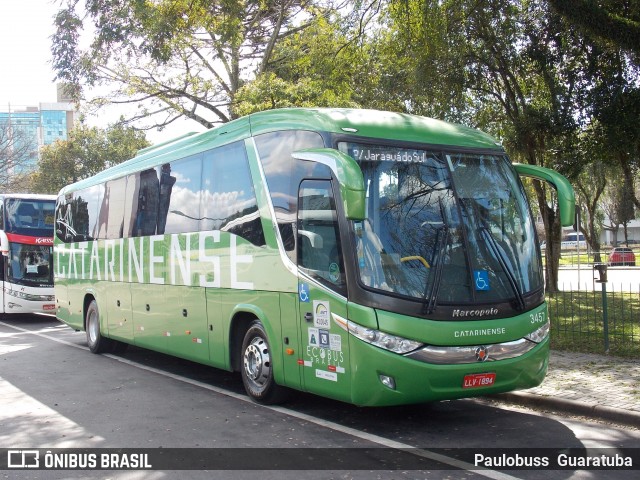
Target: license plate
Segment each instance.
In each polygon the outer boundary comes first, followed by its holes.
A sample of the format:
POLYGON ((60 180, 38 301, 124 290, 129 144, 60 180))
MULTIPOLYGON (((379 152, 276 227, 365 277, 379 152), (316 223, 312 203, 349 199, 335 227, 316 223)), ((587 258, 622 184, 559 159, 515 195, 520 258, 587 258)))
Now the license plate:
POLYGON ((463 388, 474 388, 491 386, 495 383, 496 373, 481 373, 479 374, 473 374, 465 375, 463 382, 463 388))
POLYGON ((55 304, 45 304, 44 306, 43 304, 43 309, 46 310, 55 310, 55 304))

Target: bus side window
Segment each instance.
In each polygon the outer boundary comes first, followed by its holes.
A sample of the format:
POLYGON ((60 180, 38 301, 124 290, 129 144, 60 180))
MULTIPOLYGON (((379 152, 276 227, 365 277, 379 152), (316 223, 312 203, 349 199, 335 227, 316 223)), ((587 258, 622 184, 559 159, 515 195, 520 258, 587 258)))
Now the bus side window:
POLYGON ((55 232, 57 236, 61 241, 66 242, 67 237, 70 235, 69 230, 70 225, 69 221, 69 214, 70 210, 69 205, 65 197, 59 197, 56 204, 55 217, 55 232))
POLYGON ((303 177, 291 154, 295 151, 311 148, 323 148, 324 144, 322 137, 316 132, 300 130, 286 130, 267 133, 254 137, 265 175, 276 217, 284 249, 290 259, 295 263, 296 259, 295 246, 296 246, 295 221, 297 207, 297 195, 300 182, 303 177))
POLYGON ((134 226, 133 236, 141 236, 154 235, 156 231, 159 197, 159 181, 156 170, 152 169, 145 170, 140 173, 140 185, 138 193, 136 218, 134 226))
POLYGON ((98 230, 98 212, 102 197, 100 190, 100 186, 93 186, 58 199, 55 212, 55 232, 59 239, 66 243, 89 240, 93 239, 98 230))
POLYGON ((343 262, 339 239, 338 221, 332 187, 330 180, 303 180, 300 186, 298 202, 298 265, 308 274, 335 290, 342 291, 346 288, 343 262))
POLYGON ((121 237, 125 205, 124 205, 126 186, 126 177, 108 181, 103 186, 104 190, 98 216, 98 238, 105 239, 116 239, 121 237))
POLYGON ((181 233, 199 231, 201 216, 202 178, 202 154, 197 154, 174 162, 164 164, 160 167, 159 186, 159 197, 157 227, 157 233, 181 233))
POLYGON ((240 237, 257 246, 262 246, 266 243, 254 188, 250 172, 244 142, 236 142, 231 144, 216 148, 205 152, 203 166, 202 219, 201 230, 218 230, 231 233, 240 237))

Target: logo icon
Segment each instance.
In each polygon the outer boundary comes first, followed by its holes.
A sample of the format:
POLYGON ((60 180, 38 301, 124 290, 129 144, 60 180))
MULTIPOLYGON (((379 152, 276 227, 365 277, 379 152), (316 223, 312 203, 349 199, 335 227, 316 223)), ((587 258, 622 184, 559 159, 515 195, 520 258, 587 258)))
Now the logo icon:
POLYGON ((299 283, 299 290, 298 288, 299 297, 300 301, 306 303, 310 302, 309 293, 309 288, 308 284, 304 283, 299 283))
POLYGON ((474 270, 475 287, 476 291, 486 291, 490 290, 489 278, 488 271, 484 270, 474 270))
POLYGON ((329 331, 320 329, 319 332, 319 341, 320 347, 327 348, 329 348, 330 344, 330 340, 329 331))
POLYGON ((313 315, 314 323, 314 327, 328 329, 330 328, 330 309, 329 302, 322 301, 318 301, 314 300, 313 303, 314 308, 313 315))
POLYGON ((488 360, 489 356, 489 351, 487 347, 485 346, 480 346, 476 348, 475 353, 476 360, 479 362, 484 362, 488 360))
POLYGON ((7 468, 39 468, 39 450, 8 450, 7 455, 7 468))

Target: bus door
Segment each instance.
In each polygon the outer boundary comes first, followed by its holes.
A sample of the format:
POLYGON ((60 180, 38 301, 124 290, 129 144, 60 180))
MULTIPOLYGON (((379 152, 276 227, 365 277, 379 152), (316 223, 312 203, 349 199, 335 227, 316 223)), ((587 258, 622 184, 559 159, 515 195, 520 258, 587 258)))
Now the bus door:
POLYGON ((299 318, 301 331, 302 349, 303 380, 305 390, 342 400, 349 401, 351 394, 349 363, 348 340, 346 332, 336 324, 333 315, 347 318, 346 285, 333 188, 330 180, 303 180, 300 185, 298 200, 297 235, 298 290, 299 318))

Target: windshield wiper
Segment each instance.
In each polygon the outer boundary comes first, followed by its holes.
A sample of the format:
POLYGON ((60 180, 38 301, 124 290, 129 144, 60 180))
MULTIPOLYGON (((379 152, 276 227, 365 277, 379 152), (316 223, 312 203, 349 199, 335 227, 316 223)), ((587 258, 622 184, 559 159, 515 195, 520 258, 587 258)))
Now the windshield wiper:
POLYGON ((424 314, 432 314, 437 304, 437 298, 439 293, 440 283, 444 263, 443 258, 444 257, 443 253, 449 241, 449 228, 443 224, 438 230, 438 238, 436 245, 435 270, 433 274, 434 279, 429 289, 428 276, 425 285, 425 291, 423 296, 424 300, 422 312, 424 314))
POLYGON ((515 294, 517 302, 517 310, 524 310, 525 304, 523 295, 518 285, 514 274, 506 262, 504 255, 497 242, 485 224, 479 228, 485 237, 490 248, 494 255, 497 259, 506 276, 511 287, 515 294))

